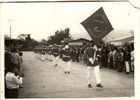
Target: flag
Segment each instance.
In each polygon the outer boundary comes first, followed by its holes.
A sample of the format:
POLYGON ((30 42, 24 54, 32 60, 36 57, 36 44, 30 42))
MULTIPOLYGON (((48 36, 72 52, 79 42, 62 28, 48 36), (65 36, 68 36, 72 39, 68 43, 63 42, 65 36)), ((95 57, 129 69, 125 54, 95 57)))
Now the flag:
POLYGON ((114 29, 113 28, 106 15, 102 7, 99 9, 94 13, 82 22, 81 23, 86 30, 88 32, 94 43, 96 43, 96 44, 100 42, 102 39, 104 37, 110 32, 114 29))

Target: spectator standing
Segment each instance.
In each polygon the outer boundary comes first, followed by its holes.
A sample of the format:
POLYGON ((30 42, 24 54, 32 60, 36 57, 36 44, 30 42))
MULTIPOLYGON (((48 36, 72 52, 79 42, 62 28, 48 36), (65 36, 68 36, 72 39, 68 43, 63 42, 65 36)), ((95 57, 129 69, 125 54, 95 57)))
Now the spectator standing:
POLYGON ((126 71, 126 74, 130 74, 130 52, 128 48, 127 47, 125 53, 124 51, 124 56, 125 66, 126 68, 125 67, 126 71))
MULTIPOLYGON (((20 70, 19 68, 20 72, 19 70, 19 75, 26 75, 24 73, 23 64, 22 66, 23 61, 23 57, 22 59, 23 53, 21 52, 19 52, 19 56, 20 62, 19 66, 20 70)), ((20 85, 20 88, 23 88, 23 85, 20 85)))
POLYGON ((122 72, 124 68, 124 64, 123 61, 124 61, 123 58, 124 58, 123 55, 124 57, 123 50, 120 48, 117 54, 118 54, 117 57, 118 68, 117 69, 118 72, 122 72))
POLYGON ((21 65, 23 62, 23 57, 22 59, 23 53, 21 52, 19 52, 19 64, 21 65))
POLYGON ((117 47, 114 47, 113 56, 113 69, 116 70, 117 68, 117 54, 118 50, 117 47))
POLYGON ((74 62, 76 59, 76 54, 75 56, 76 52, 75 48, 72 48, 72 61, 74 62))
POLYGON ((111 48, 109 53, 108 56, 108 65, 109 69, 113 69, 113 49, 111 48))
POLYGON ((79 60, 80 52, 78 48, 77 47, 75 55, 76 57, 76 61, 79 62, 79 60))
POLYGON ((20 70, 19 71, 20 67, 19 69, 20 66, 20 58, 18 53, 18 49, 15 47, 13 47, 11 51, 11 61, 14 65, 15 63, 15 65, 18 70, 19 72, 20 70))
POLYGON ((132 46, 131 57, 131 71, 134 72, 134 48, 132 46))
POLYGON ((7 86, 6 93, 6 98, 17 98, 18 97, 18 93, 19 85, 21 85, 23 81, 23 77, 22 79, 23 76, 18 76, 20 75, 16 74, 15 70, 16 72, 16 64, 12 64, 11 62, 11 65, 9 69, 8 68, 8 73, 6 75, 6 80, 5 78, 6 82, 6 88, 7 86))
POLYGON ((11 63, 11 58, 12 60, 11 56, 10 49, 6 47, 5 48, 5 76, 6 74, 8 69, 11 63))

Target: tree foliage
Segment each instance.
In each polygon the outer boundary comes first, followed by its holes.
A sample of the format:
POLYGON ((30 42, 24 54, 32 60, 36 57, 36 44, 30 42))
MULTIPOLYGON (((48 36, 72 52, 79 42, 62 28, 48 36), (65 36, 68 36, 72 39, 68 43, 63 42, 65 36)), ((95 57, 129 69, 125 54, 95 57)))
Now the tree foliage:
POLYGON ((61 42, 66 38, 71 38, 70 34, 70 30, 71 29, 67 28, 63 30, 57 30, 54 34, 54 35, 49 36, 48 41, 47 39, 47 44, 50 45, 55 44, 59 45, 63 43, 61 42))
POLYGON ((33 39, 32 39, 30 34, 20 34, 20 36, 19 34, 17 38, 23 41, 20 43, 22 45, 21 49, 24 50, 33 50, 35 46, 39 44, 39 42, 33 39))

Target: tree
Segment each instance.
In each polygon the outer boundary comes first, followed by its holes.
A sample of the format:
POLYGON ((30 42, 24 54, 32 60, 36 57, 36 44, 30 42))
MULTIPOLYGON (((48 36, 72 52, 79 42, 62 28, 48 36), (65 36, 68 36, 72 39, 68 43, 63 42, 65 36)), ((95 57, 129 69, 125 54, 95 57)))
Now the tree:
POLYGON ((16 37, 21 40, 25 40, 25 39, 27 35, 28 34, 20 34, 16 37))
POLYGON ((31 35, 29 34, 27 34, 25 38, 28 42, 29 41, 31 40, 31 35))
POLYGON ((35 40, 31 38, 31 34, 21 34, 17 36, 19 37, 18 38, 23 41, 22 42, 21 45, 22 43, 22 50, 33 50, 35 46, 39 44, 40 43, 35 40))
POLYGON ((60 42, 66 38, 71 38, 70 34, 70 30, 71 29, 67 28, 63 30, 59 30, 55 31, 54 35, 51 35, 48 39, 47 43, 50 45, 55 44, 59 44, 57 45, 63 44, 60 42))

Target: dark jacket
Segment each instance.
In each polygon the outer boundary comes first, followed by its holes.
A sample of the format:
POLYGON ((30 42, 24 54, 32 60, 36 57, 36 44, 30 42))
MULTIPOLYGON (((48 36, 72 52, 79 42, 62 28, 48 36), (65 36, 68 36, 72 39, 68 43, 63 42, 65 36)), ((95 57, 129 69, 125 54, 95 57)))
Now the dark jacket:
POLYGON ((52 50, 52 53, 54 56, 55 57, 59 56, 59 49, 56 47, 55 46, 52 50))
POLYGON ((100 52, 98 51, 96 51, 96 54, 93 65, 89 60, 89 58, 94 58, 95 51, 96 50, 91 47, 87 47, 89 48, 85 49, 85 55, 87 59, 87 66, 94 66, 92 67, 99 65, 100 64, 99 61, 99 56, 96 55, 100 55, 100 52))
POLYGON ((71 53, 69 49, 67 49, 63 51, 62 58, 63 61, 67 62, 71 60, 71 53))

